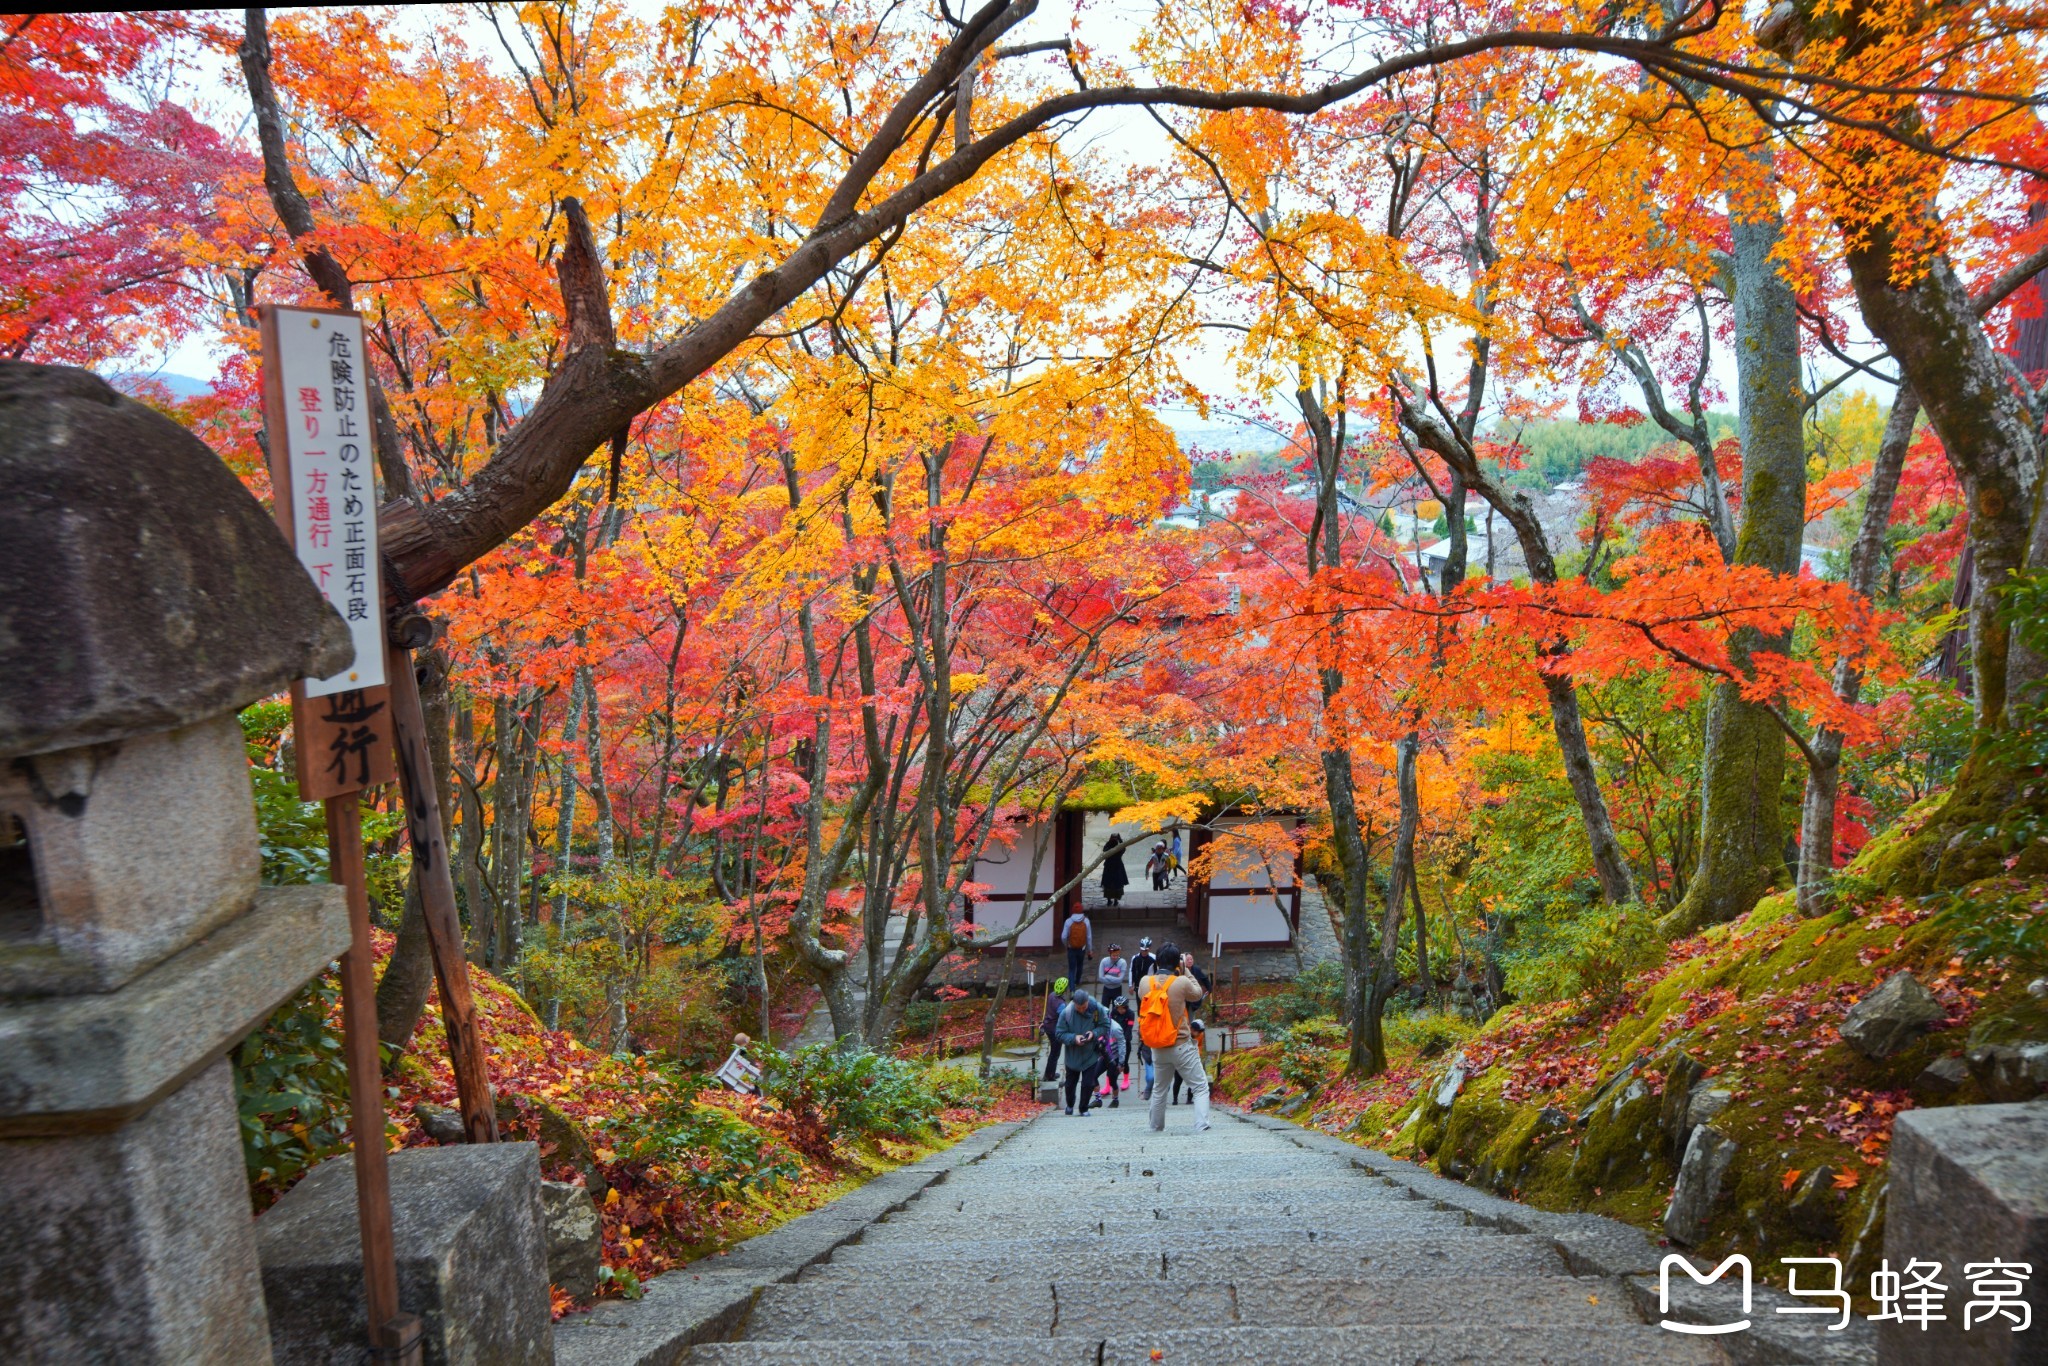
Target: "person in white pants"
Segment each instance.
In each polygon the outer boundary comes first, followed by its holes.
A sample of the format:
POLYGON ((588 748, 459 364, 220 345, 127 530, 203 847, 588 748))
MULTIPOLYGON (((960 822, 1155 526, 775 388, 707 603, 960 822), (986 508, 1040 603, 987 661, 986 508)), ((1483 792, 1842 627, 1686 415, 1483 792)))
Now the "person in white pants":
POLYGON ((1192 1091, 1194 1100, 1193 1131, 1209 1130, 1209 1085, 1198 1045, 1194 1041, 1189 1021, 1188 1006, 1203 999, 1205 992, 1189 972, 1193 958, 1170 943, 1160 949, 1157 969, 1137 985, 1140 1013, 1155 991, 1163 991, 1177 1037, 1171 1048, 1153 1047, 1156 1070, 1149 1110, 1149 1127, 1154 1131, 1164 1130, 1166 1104, 1176 1074, 1192 1091))

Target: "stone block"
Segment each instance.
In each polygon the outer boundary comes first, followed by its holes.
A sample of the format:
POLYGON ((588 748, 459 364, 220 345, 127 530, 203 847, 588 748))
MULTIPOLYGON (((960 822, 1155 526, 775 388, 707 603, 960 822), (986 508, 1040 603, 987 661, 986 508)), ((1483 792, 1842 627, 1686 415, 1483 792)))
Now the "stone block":
POLYGON ((2048 1361, 2048 1300, 2040 1286, 2048 1264, 2048 1103, 1916 1109, 1897 1116, 1891 1153, 1883 1256, 1895 1272, 1914 1259, 1942 1263, 1939 1280, 1947 1286, 1946 1319, 1922 1327, 1886 1322, 1879 1326, 1879 1361, 1887 1366, 1954 1365, 2048 1361), (2030 1263, 2033 1270, 2024 1290, 2032 1322, 2026 1332, 2015 1332, 2010 1318, 1979 1320, 1966 1331, 1963 1316, 1972 1297, 1965 1267, 1995 1261, 2030 1263))
POLYGON ((0 763, 0 809, 23 822, 36 875, 37 907, 28 924, 0 941, 0 997, 112 991, 248 910, 259 884, 260 854, 243 737, 232 713, 178 729, 0 763))
POLYGON ((1671 1199, 1662 1220, 1665 1233, 1675 1242, 1690 1245, 1698 1241, 1720 1193, 1723 1179, 1739 1148, 1737 1143, 1709 1125, 1702 1125, 1694 1131, 1681 1164, 1671 1199))
POLYGON ((1965 1055, 1965 1064, 1988 1098, 1995 1102, 2020 1102, 2048 1093, 2048 1043, 2029 1043, 1988 1045, 1971 1048, 1965 1055))
MULTIPOLYGON (((502 1143, 402 1150, 391 1155, 390 1174, 400 1307, 423 1319, 427 1366, 546 1366, 554 1360, 538 1152, 532 1143, 502 1143)), ((352 1157, 343 1157, 321 1164, 255 1224, 274 1355, 279 1366, 358 1366, 367 1332, 352 1157)))
POLYGON ((1704 1083, 1695 1087, 1689 1096, 1686 1113, 1688 1139, 1691 1130, 1703 1124, 1711 1123, 1732 1101, 1733 1093, 1730 1089, 1715 1087, 1704 1083))
POLYGON ((1689 1120, 1691 1092, 1704 1075, 1705 1066, 1690 1054, 1680 1052, 1668 1064, 1662 1090, 1659 1123, 1666 1136, 1668 1151, 1674 1160, 1681 1159, 1692 1129, 1697 1126, 1689 1120))
POLYGON ((1946 1020, 1946 1010, 1910 972, 1898 972, 1850 1008, 1839 1029, 1842 1039, 1864 1057, 1880 1060, 1897 1053, 1933 1025, 1946 1020))
POLYGON ((601 1266, 602 1226, 596 1205, 587 1190, 573 1183, 544 1181, 540 1192, 548 1260, 549 1283, 578 1298, 589 1297, 597 1288, 601 1266))
POLYGON ((586 1313, 573 1316, 559 1325, 556 1336, 556 1359, 560 1366, 674 1366, 690 1355, 692 1346, 722 1338, 743 1323, 754 1304, 760 1283, 750 1279, 672 1272, 647 1284, 645 1295, 638 1301, 603 1300, 586 1313))
POLYGON ((1924 1098, 1940 1098, 1952 1095, 1970 1078, 1970 1070, 1963 1056, 1949 1053, 1928 1063, 1916 1077, 1912 1085, 1914 1092, 1924 1098))
MULTIPOLYGON (((115 992, 0 1002, 0 1134, 54 1134, 109 1127, 144 1110, 248 1034, 267 1014, 347 947, 349 940, 343 889, 331 886, 260 888, 252 910, 115 992)), ((231 1133, 228 1146, 239 1152, 239 1138, 231 1133)))
POLYGON ((0 1240, 0 1361, 51 1366, 101 1362, 137 1366, 201 1363, 259 1364, 272 1360, 231 1075, 226 1059, 219 1059, 135 1121, 113 1132, 58 1138, 0 1138, 0 1204, 7 1236, 0 1240))

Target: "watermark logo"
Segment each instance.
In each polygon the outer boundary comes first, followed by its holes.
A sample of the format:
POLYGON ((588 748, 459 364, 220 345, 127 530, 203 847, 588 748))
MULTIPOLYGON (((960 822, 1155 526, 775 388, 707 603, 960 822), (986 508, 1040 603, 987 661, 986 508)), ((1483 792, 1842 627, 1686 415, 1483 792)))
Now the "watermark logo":
POLYGON ((1836 1303, 1777 1307, 1775 1313, 1782 1315, 1840 1314, 1839 1322, 1827 1325, 1827 1331, 1840 1331, 1848 1328, 1852 1314, 1851 1296, 1842 1288, 1843 1269, 1839 1260, 1831 1257, 1788 1257, 1781 1260, 1789 1266, 1787 1290, 1793 1297, 1831 1300, 1836 1303), (1826 1287, 1802 1287, 1799 1283, 1800 1266, 1828 1267, 1832 1274, 1826 1287))
POLYGON ((1704 1276, 1685 1256, 1671 1254, 1662 1259, 1659 1272, 1659 1309, 1662 1316, 1661 1325, 1665 1330, 1692 1335, 1717 1335, 1747 1330, 1752 1325, 1748 1316, 1752 1302, 1752 1267, 1747 1257, 1740 1254, 1731 1255, 1704 1276), (1696 1284, 1703 1286, 1714 1284, 1732 1267, 1740 1270, 1741 1308, 1745 1317, 1732 1323, 1708 1325, 1681 1322, 1670 1318, 1670 1273, 1674 1267, 1682 1271, 1696 1284))
MULTIPOLYGON (((1660 1327, 1688 1335, 1720 1335, 1750 1329, 1753 1296, 1751 1263, 1738 1253, 1703 1274, 1687 1257, 1672 1253, 1661 1260, 1659 1276, 1660 1327), (1739 1271, 1742 1319, 1724 1323, 1688 1323, 1670 1318, 1672 1269, 1676 1268, 1701 1287, 1717 1284, 1733 1269, 1739 1271)), ((1886 1259, 1870 1276, 1869 1293, 1877 1311, 1868 1316, 1871 1322, 1892 1322, 1926 1331, 1934 1324, 1949 1322, 1948 1299, 1950 1288, 1942 1262, 1915 1258, 1896 1271, 1886 1259)), ((2032 1271, 2031 1263, 1996 1260, 1963 1264, 1962 1278, 1969 1282, 1969 1295, 1962 1309, 1962 1331, 2005 1327, 2016 1333, 2031 1328, 2032 1309, 2026 1294, 2032 1271)), ((1853 1316, 1852 1297, 1843 1285, 1843 1264, 1834 1257, 1786 1257, 1788 1295, 1815 1303, 1777 1306, 1776 1315, 1829 1315, 1837 1320, 1824 1326, 1830 1333, 1848 1328, 1853 1316)))

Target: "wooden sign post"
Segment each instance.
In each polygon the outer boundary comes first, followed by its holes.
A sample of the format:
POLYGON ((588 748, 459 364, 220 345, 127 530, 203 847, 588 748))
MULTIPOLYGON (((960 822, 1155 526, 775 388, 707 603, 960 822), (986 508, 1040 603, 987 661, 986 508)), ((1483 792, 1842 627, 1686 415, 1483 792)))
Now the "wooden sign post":
POLYGON ((297 776, 301 797, 325 801, 331 881, 345 888, 352 946, 341 958, 344 1028, 366 1303, 373 1360, 418 1363, 422 1351, 419 1319, 399 1309, 360 808, 361 790, 394 779, 395 720, 385 673, 382 602, 378 575, 374 466, 360 378, 365 361, 361 323, 354 313, 266 307, 261 314, 265 416, 275 516, 314 581, 349 625, 358 645, 353 665, 333 677, 292 683, 297 776))

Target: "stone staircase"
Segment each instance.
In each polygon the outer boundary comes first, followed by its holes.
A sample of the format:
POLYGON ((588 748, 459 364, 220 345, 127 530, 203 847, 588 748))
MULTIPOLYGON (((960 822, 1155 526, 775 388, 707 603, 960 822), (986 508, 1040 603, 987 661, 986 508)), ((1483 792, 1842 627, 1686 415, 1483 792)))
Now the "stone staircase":
MULTIPOLYGON (((788 1280, 763 1286, 728 1341, 698 1343, 685 1360, 711 1366, 922 1361, 956 1363, 1346 1363, 1618 1363, 1727 1361, 1720 1346, 1646 1324, 1620 1275, 1583 1274, 1599 1257, 1573 1255, 1572 1238, 1502 1231, 1503 1221, 1434 1200, 1426 1173, 1401 1182, 1360 1168, 1361 1151, 1277 1122, 1216 1112, 1212 1131, 1189 1133, 1191 1108, 1172 1109, 1167 1133, 1150 1134, 1134 1090, 1120 1108, 1075 1118, 1052 1112, 1026 1125, 988 1154, 958 1166, 788 1280)), ((1526 1213, 1597 1241, 1605 1234, 1582 1219, 1526 1213)), ((1650 1251, 1645 1242, 1623 1258, 1630 1273, 1650 1251)))

